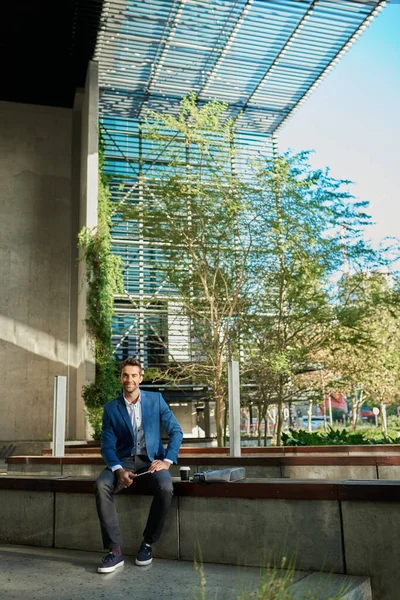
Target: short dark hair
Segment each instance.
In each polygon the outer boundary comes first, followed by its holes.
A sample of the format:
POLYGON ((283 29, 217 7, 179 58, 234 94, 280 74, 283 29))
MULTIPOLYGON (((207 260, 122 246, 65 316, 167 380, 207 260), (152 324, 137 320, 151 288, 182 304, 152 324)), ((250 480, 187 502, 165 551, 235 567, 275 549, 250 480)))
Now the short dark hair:
POLYGON ((141 375, 142 373, 142 367, 140 361, 136 359, 132 358, 126 358, 120 365, 120 370, 119 374, 121 375, 123 370, 125 366, 136 366, 139 368, 140 372, 141 375))

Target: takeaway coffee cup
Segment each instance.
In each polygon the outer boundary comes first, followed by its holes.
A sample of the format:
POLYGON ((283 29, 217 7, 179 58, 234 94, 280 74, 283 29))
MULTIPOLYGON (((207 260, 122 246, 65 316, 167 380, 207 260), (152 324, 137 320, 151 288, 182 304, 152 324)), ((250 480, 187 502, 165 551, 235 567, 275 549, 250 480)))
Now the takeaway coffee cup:
POLYGON ((181 481, 189 481, 190 479, 190 467, 186 466, 182 466, 181 468, 180 466, 180 473, 181 481))

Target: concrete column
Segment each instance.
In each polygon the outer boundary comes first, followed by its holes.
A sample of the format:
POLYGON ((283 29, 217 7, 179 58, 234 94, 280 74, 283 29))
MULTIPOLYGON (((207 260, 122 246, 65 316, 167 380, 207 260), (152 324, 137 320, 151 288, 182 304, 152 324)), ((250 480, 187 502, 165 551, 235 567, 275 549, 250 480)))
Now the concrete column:
MULTIPOLYGON (((98 63, 91 61, 88 66, 84 92, 77 94, 74 110, 73 158, 73 209, 75 248, 77 244, 77 235, 84 226, 92 230, 97 226, 98 193, 98 63)), ((95 379, 95 363, 93 350, 87 335, 85 323, 87 306, 86 297, 86 269, 83 250, 73 254, 71 268, 73 275, 71 289, 71 308, 76 308, 71 313, 71 340, 76 342, 70 346, 76 350, 72 362, 74 373, 70 373, 68 424, 69 435, 81 439, 86 439, 86 423, 82 393, 82 387, 95 379)))
POLYGON ((236 361, 230 361, 228 364, 228 383, 229 405, 229 423, 230 445, 230 456, 237 457, 241 457, 240 428, 240 393, 239 370, 239 363, 236 361))
POLYGON ((88 67, 82 109, 82 121, 81 184, 81 196, 80 213, 81 225, 93 228, 97 226, 98 197, 98 129, 99 107, 98 70, 98 63, 94 61, 90 61, 88 67))
MULTIPOLYGON (((67 375, 68 379, 67 398, 66 430, 68 437, 77 437, 77 424, 82 418, 78 418, 78 412, 82 413, 80 394, 78 390, 77 375, 78 369, 77 358, 78 336, 78 298, 81 288, 79 279, 81 275, 79 267, 79 254, 77 243, 77 238, 80 227, 80 183, 81 161, 81 138, 82 106, 84 90, 76 91, 72 117, 72 147, 71 170, 71 237, 70 244, 71 248, 70 269, 71 274, 70 281, 70 316, 69 339, 69 361, 67 375)), ((83 426, 79 428, 84 431, 84 419, 83 426)))
POLYGON ((210 403, 208 399, 205 401, 204 418, 204 423, 205 437, 210 437, 211 433, 210 420, 210 403))
POLYGON ((54 379, 54 398, 53 421, 53 448, 52 455, 56 457, 63 457, 65 452, 65 432, 66 410, 66 400, 67 378, 64 376, 56 376, 54 379))
POLYGON ((70 261, 71 241, 70 222, 71 200, 71 147, 72 109, 0 101, 0 283, 0 445, 17 444, 17 454, 40 452, 52 430, 53 384, 55 375, 67 375, 69 359, 70 289, 70 261), (29 410, 26 410, 27 385, 29 389, 29 410))

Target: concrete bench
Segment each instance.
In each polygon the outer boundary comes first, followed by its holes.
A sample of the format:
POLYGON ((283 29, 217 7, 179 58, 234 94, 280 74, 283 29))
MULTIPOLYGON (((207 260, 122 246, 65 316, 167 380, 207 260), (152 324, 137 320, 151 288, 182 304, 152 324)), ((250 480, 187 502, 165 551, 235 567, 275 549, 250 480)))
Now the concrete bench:
MULTIPOLYGON (((297 569, 371 577, 374 599, 379 600, 397 600, 400 587, 400 572, 397 566, 400 553, 400 483, 385 481, 347 481, 271 479, 222 484, 204 485, 174 481, 175 496, 163 539, 156 547, 156 555, 163 558, 192 560, 200 550, 203 562, 253 565, 280 564, 283 556, 294 561, 297 569)), ((82 550, 101 550, 100 535, 93 495, 93 479, 64 477, 0 476, 0 501, 3 513, 0 522, 0 542, 82 550)), ((133 485, 116 497, 121 529, 124 533, 124 549, 128 555, 136 552, 147 515, 151 497, 136 494, 133 485)))
MULTIPOLYGON (((209 469, 216 469, 231 466, 244 466, 248 477, 255 478, 333 479, 400 480, 400 456, 380 455, 376 454, 364 455, 321 455, 317 456, 303 455, 251 456, 247 455, 237 458, 219 455, 190 455, 185 453, 180 455, 179 461, 180 465, 190 466, 192 473, 209 469)), ((62 458, 55 458, 47 455, 41 456, 14 456, 7 459, 8 474, 27 474, 49 476, 87 476, 96 477, 104 466, 103 460, 99 454, 95 455, 91 453, 82 455, 71 453, 62 458)), ((172 466, 172 475, 179 476, 179 466, 172 466)))
MULTIPOLYGON (((372 445, 368 444, 366 445, 344 445, 322 446, 301 446, 297 447, 293 446, 247 447, 242 447, 241 452, 242 456, 265 456, 328 455, 340 455, 344 456, 363 455, 400 455, 400 444, 387 444, 372 445)), ((186 447, 182 446, 179 453, 181 457, 186 455, 191 456, 230 456, 230 452, 228 447, 186 447)), ((100 454, 100 446, 98 442, 88 442, 87 444, 83 444, 71 446, 65 446, 65 454, 100 454)), ((48 456, 53 454, 51 448, 44 448, 41 453, 48 456)))

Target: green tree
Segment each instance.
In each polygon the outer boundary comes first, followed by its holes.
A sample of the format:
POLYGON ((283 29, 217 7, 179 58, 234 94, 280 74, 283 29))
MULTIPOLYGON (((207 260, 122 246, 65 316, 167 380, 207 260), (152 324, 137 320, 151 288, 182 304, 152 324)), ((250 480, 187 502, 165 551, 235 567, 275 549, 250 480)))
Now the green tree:
POLYGON ((374 405, 380 405, 382 427, 386 433, 387 428, 385 419, 386 405, 397 403, 397 396, 400 379, 400 334, 399 329, 400 307, 400 299, 398 287, 395 277, 387 273, 373 271, 360 273, 348 277, 344 283, 342 292, 346 297, 346 310, 349 314, 344 313, 337 337, 337 343, 332 350, 331 364, 336 373, 337 387, 342 389, 352 398, 353 428, 357 425, 359 410, 366 399, 374 405))
POLYGON ((277 443, 280 443, 283 405, 314 395, 321 400, 321 385, 319 376, 310 377, 309 374, 320 370, 319 353, 330 344, 342 307, 337 301, 337 287, 332 277, 343 269, 343 262, 354 267, 377 259, 362 237, 362 230, 370 221, 364 210, 366 203, 355 203, 349 193, 342 190, 348 182, 333 179, 327 171, 313 171, 308 164, 308 152, 296 155, 285 154, 270 160, 259 160, 254 167, 254 187, 251 210, 256 217, 253 227, 253 249, 251 260, 253 299, 252 312, 248 319, 247 338, 248 342, 247 352, 249 367, 257 380, 268 381, 271 398, 278 406, 277 443), (345 257, 341 229, 346 226, 347 235, 345 257))
POLYGON ((175 361, 173 356, 169 357, 170 365, 164 376, 181 381, 185 379, 195 383, 209 384, 216 404, 216 423, 218 444, 223 445, 226 420, 227 387, 226 382, 227 360, 235 355, 238 349, 239 317, 246 303, 246 283, 247 265, 251 244, 249 232, 249 216, 246 210, 248 188, 235 176, 232 122, 225 116, 226 106, 216 101, 198 107, 195 95, 191 94, 182 100, 179 115, 149 112, 143 130, 144 138, 153 145, 153 154, 160 157, 153 169, 153 176, 141 175, 143 202, 127 204, 122 208, 123 218, 138 222, 145 240, 155 240, 164 253, 164 259, 159 267, 173 292, 172 301, 178 304, 190 323, 190 355, 187 361, 175 361))

